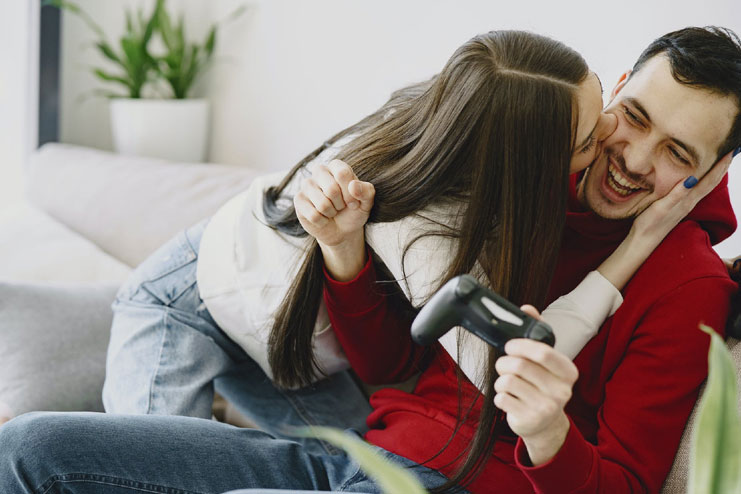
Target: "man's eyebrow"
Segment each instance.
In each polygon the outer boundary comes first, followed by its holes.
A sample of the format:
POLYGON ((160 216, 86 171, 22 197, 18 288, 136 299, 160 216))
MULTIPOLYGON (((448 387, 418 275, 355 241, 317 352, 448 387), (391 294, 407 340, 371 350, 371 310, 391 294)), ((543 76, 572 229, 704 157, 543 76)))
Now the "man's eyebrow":
MULTIPOLYGON (((695 167, 699 165, 699 154, 693 146, 671 136, 670 140, 683 149, 690 157, 692 163, 695 167)), ((651 119, 648 113, 642 105, 634 98, 629 97, 625 100, 632 105, 643 117, 648 123, 651 123, 651 119)))
POLYGON ((627 97, 625 100, 633 106, 642 116, 648 123, 651 123, 651 119, 648 113, 638 100, 632 97, 627 97))

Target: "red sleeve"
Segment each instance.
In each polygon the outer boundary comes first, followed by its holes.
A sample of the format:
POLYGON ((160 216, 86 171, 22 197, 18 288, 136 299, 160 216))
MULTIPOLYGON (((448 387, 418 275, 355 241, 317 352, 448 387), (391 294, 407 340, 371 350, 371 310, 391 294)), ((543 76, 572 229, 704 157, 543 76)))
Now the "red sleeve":
POLYGON ((362 381, 371 384, 388 384, 404 381, 420 371, 426 349, 414 343, 410 335, 411 320, 403 315, 392 309, 388 297, 384 296, 376 284, 377 275, 369 252, 367 264, 353 280, 346 282, 337 282, 324 270, 325 280, 324 299, 333 329, 354 371, 362 381))
MULTIPOLYGON (((604 389, 604 400, 597 414, 596 445, 586 440, 573 421, 564 444, 555 457, 545 464, 534 467, 530 466, 526 448, 520 438, 516 447, 515 460, 538 494, 628 492, 658 493, 671 467, 687 420, 696 401, 700 386, 707 375, 709 337, 698 328, 698 323, 703 322, 723 333, 733 286, 710 277, 690 282, 658 300, 647 313, 630 338, 630 342, 615 371, 607 380, 604 389)), ((600 331, 610 331, 610 337, 619 338, 623 329, 614 324, 606 324, 600 331)), ((583 375, 580 379, 589 379, 588 370, 580 369, 583 375)))

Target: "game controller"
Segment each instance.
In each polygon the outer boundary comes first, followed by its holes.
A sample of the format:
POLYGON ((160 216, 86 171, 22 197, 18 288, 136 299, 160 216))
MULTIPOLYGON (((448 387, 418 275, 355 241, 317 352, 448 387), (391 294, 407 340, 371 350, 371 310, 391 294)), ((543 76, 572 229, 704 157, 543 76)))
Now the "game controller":
POLYGON ((514 338, 527 338, 543 342, 551 346, 555 345, 555 336, 550 326, 544 322, 531 317, 509 301, 480 284, 475 278, 469 275, 460 275, 447 282, 429 301, 421 310, 412 323, 411 334, 414 341, 422 345, 428 345, 434 342, 454 326, 462 326, 491 345, 502 351, 507 341, 514 338))

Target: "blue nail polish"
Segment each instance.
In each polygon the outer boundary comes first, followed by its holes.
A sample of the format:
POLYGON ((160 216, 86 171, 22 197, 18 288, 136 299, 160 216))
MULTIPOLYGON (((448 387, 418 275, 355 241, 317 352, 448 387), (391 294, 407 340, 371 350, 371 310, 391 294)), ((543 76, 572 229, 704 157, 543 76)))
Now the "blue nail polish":
POLYGON ((741 263, 741 257, 740 259, 736 259, 733 264, 733 269, 736 271, 741 263))
POLYGON ((684 186, 686 189, 690 189, 695 186, 698 182, 697 178, 693 176, 689 176, 684 182, 684 186))
POLYGON ((741 154, 741 146, 738 146, 733 152, 733 157, 738 156, 736 155, 741 154))

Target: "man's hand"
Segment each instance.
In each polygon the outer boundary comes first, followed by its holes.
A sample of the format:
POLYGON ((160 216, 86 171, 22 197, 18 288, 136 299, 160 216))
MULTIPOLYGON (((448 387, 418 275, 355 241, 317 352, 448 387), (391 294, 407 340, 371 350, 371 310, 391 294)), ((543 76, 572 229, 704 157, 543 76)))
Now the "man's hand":
MULTIPOLYGON (((528 339, 513 339, 504 346, 506 354, 496 361, 496 369, 499 375, 494 386, 497 393, 494 398, 495 405, 507 414, 507 421, 511 429, 523 439, 533 465, 537 465, 547 462, 558 452, 565 440, 570 424, 564 409, 572 394, 572 388, 578 377, 577 368, 570 359, 546 344, 528 339)), ((541 318, 533 306, 522 306, 523 310, 534 317, 541 318)))
POLYGON ((317 240, 324 256, 325 266, 334 279, 341 281, 352 279, 362 268, 365 263, 365 248, 364 227, 373 205, 375 190, 371 183, 359 181, 349 165, 339 160, 333 160, 327 166, 319 165, 310 177, 302 182, 300 191, 294 196, 294 204, 299 221, 305 230, 317 240))

